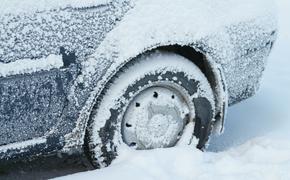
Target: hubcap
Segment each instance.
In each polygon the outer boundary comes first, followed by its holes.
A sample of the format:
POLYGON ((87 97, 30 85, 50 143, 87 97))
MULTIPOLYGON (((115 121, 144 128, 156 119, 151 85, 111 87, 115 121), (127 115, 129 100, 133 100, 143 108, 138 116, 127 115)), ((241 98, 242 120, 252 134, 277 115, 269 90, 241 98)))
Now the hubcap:
POLYGON ((147 149, 169 147, 174 146, 182 135, 182 132, 189 118, 190 109, 184 97, 179 91, 170 87, 161 87, 151 87, 146 89, 139 93, 129 105, 125 113, 122 124, 122 134, 124 142, 130 146, 133 146, 137 149, 147 149))

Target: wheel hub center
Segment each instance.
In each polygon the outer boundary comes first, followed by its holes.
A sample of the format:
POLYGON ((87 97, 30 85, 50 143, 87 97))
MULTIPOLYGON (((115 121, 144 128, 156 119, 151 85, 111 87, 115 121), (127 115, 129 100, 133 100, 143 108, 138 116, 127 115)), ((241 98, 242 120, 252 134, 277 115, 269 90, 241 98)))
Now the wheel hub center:
POLYGON ((168 129, 170 123, 169 122, 172 118, 171 116, 167 116, 162 114, 156 114, 150 119, 148 123, 147 128, 150 133, 151 134, 155 137, 160 137, 164 135, 168 129))
POLYGON ((138 149, 150 149, 155 148, 170 147, 174 145, 179 139, 179 135, 182 131, 186 123, 186 116, 189 112, 189 108, 183 97, 179 93, 174 90, 170 88, 160 87, 153 87, 145 90, 140 93, 128 107, 124 117, 122 129, 123 138, 125 142, 129 145, 134 145, 138 149))

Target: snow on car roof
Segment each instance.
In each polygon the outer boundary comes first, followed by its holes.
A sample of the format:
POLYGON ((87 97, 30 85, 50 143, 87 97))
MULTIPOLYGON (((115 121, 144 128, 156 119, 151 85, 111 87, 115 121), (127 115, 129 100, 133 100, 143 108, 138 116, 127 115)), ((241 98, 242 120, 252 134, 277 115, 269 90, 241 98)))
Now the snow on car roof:
POLYGON ((53 9, 64 8, 69 7, 78 8, 94 6, 105 4, 112 1, 113 0, 1 0, 0 7, 0 14, 14 14, 26 12, 33 12, 46 10, 53 9))

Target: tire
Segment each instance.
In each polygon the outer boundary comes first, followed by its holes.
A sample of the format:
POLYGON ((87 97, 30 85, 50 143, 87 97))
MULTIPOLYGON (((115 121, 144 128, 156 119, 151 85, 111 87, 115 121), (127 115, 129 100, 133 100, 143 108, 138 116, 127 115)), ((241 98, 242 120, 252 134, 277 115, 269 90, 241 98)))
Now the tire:
POLYGON ((187 59, 179 55, 167 52, 154 52, 140 56, 120 70, 107 84, 104 89, 93 108, 88 124, 85 140, 85 151, 89 159, 95 168, 107 167, 118 155, 121 146, 125 144, 131 146, 136 149, 148 149, 174 146, 181 143, 186 144, 191 144, 202 150, 210 136, 214 113, 215 102, 213 92, 207 79, 196 65, 187 59))

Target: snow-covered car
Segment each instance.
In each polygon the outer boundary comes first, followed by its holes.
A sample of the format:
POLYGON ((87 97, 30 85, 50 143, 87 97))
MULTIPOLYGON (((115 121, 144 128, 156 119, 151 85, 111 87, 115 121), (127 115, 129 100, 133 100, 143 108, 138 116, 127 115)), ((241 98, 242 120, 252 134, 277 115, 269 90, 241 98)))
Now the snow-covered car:
POLYGON ((191 144, 202 150, 206 148, 211 133, 222 133, 227 107, 251 96, 257 91, 265 65, 266 59, 269 54, 276 36, 276 22, 272 2, 263 0, 185 0, 181 1, 157 0, 45 0, 41 1, 33 0, 20 1, 16 0, 1 1, 0 23, 0 162, 56 153, 85 152, 92 163, 97 168, 107 166, 115 159, 124 145, 137 149, 146 149, 170 147, 180 144, 191 144))

